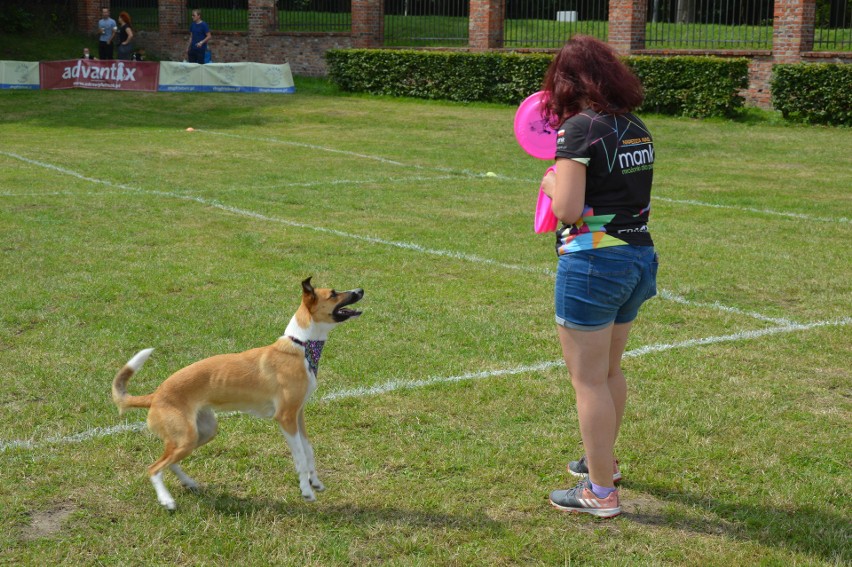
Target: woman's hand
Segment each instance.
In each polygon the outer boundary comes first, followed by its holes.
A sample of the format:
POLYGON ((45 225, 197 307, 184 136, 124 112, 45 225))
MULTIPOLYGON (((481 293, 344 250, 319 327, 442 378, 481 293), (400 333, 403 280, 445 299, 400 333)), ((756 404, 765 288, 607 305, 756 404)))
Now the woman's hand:
POLYGON ((556 183, 556 176, 554 170, 549 170, 544 177, 541 184, 540 188, 548 197, 552 199, 555 191, 556 183))
POLYGON ((554 192, 552 198, 552 212, 560 221, 570 224, 580 218, 583 212, 585 200, 586 171, 588 166, 571 159, 557 159, 556 164, 557 174, 553 181, 554 192))

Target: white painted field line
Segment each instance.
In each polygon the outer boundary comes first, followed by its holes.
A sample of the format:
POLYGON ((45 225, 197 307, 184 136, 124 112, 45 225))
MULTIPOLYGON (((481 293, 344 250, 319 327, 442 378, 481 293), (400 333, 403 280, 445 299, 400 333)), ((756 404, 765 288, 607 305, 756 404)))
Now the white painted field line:
MULTIPOLYGON (((334 391, 321 397, 319 402, 331 402, 342 399, 361 398, 380 395, 398 391, 422 388, 440 384, 445 384, 543 371, 564 366, 564 362, 560 360, 520 366, 510 368, 468 373, 454 376, 434 377, 417 380, 393 380, 374 386, 334 391)), ((633 358, 655 353, 684 348, 692 348, 707 345, 756 339, 761 337, 831 326, 844 326, 852 324, 852 316, 838 319, 804 324, 795 324, 677 342, 649 345, 628 351, 624 354, 624 358, 633 358)), ((54 444, 71 444, 114 435, 121 433, 141 431, 146 428, 146 422, 134 422, 108 427, 98 427, 68 436, 53 436, 40 441, 22 440, 0 441, 0 453, 13 449, 24 449, 31 450, 54 444)))
POLYGON ((254 190, 261 190, 265 191, 277 189, 294 188, 306 188, 330 186, 342 185, 347 186, 364 185, 389 182, 393 183, 416 182, 439 181, 468 177, 460 174, 454 175, 407 176, 403 177, 394 177, 390 176, 367 179, 339 179, 308 182, 294 182, 260 186, 254 184, 247 189, 254 190))
MULTIPOLYGON (((451 172, 476 178, 486 177, 484 173, 472 172, 468 170, 461 170, 445 167, 406 163, 378 156, 354 152, 312 144, 291 141, 268 137, 255 137, 209 130, 197 129, 196 132, 213 135, 246 140, 294 146, 320 151, 346 155, 379 162, 391 165, 443 172, 451 172)), ((684 200, 662 197, 655 194, 652 199, 671 203, 733 210, 779 216, 789 218, 824 223, 838 223, 847 224, 852 223, 852 219, 844 217, 831 218, 814 216, 801 213, 795 213, 731 205, 717 204, 694 200, 684 200)), ((532 185, 540 181, 513 177, 497 174, 495 178, 504 180, 525 183, 532 185)))
MULTIPOLYGON (((564 366, 564 361, 559 360, 512 368, 471 373, 448 377, 435 377, 419 380, 394 380, 375 386, 332 392, 322 397, 320 401, 330 401, 348 398, 357 398, 387 393, 399 390, 419 388, 437 384, 449 383, 541 371, 564 366)), ((852 325, 852 316, 841 319, 804 324, 795 324, 718 336, 708 337, 665 344, 649 345, 625 352, 624 358, 631 358, 653 353, 683 348, 688 348, 720 343, 754 339, 771 335, 808 330, 820 327, 852 325)))
POLYGON ((35 449, 43 446, 55 444, 66 444, 77 443, 93 439, 107 437, 121 433, 130 432, 138 432, 144 430, 147 426, 146 422, 133 422, 107 427, 99 427, 90 429, 79 433, 66 436, 55 436, 49 437, 38 442, 27 440, 15 440, 8 442, 4 442, 0 441, 0 454, 8 449, 20 448, 23 449, 35 449))
POLYGON ((717 301, 712 303, 692 301, 674 293, 666 290, 659 290, 658 294, 660 298, 693 307, 699 307, 712 309, 739 315, 742 315, 783 326, 795 326, 797 323, 788 319, 782 318, 777 318, 766 316, 760 313, 742 310, 738 308, 724 305, 717 301))
POLYGON ((387 165, 391 165, 401 167, 437 171, 447 173, 454 173, 478 177, 485 176, 468 170, 436 166, 425 166, 417 164, 406 163, 379 156, 366 154, 300 142, 290 141, 267 137, 257 137, 199 129, 194 132, 244 140, 262 142, 303 148, 330 153, 344 155, 379 162, 387 165))
POLYGON ((799 220, 804 220, 829 224, 834 223, 848 224, 852 223, 852 219, 845 217, 836 217, 832 218, 822 217, 817 217, 807 214, 786 212, 769 209, 763 209, 731 205, 717 204, 694 200, 673 199, 659 196, 655 194, 652 199, 677 204, 724 209, 728 209, 770 215, 781 216, 799 220))
POLYGON ((0 155, 11 157, 30 164, 80 179, 89 182, 140 194, 154 195, 193 202, 253 219, 334 235, 347 239, 409 250, 424 254, 450 258, 524 272, 554 275, 551 270, 501 262, 480 256, 460 252, 428 248, 415 243, 388 240, 376 237, 355 234, 333 229, 266 215, 252 211, 223 204, 219 201, 191 195, 164 191, 142 189, 123 184, 90 177, 69 169, 32 159, 8 152, 0 151, 0 155))
MULTIPOLYGON (((337 230, 265 215, 251 211, 226 205, 216 200, 207 199, 186 194, 142 189, 118 183, 89 177, 72 170, 7 152, 0 151, 0 155, 5 155, 35 166, 41 167, 93 183, 134 193, 155 195, 193 202, 239 215, 267 222, 272 222, 302 229, 331 234, 350 240, 356 240, 373 244, 399 248, 420 253, 530 273, 542 274, 555 278, 555 270, 506 263, 475 255, 460 252, 427 248, 415 243, 395 241, 349 233, 337 230)), ((703 303, 693 302, 666 290, 661 290, 659 294, 661 298, 675 301, 683 304, 714 309, 747 316, 781 325, 792 325, 796 323, 785 319, 768 317, 757 313, 744 311, 734 307, 727 307, 717 302, 711 303, 703 303)))
POLYGON ((118 190, 119 191, 65 191, 43 192, 29 192, 25 193, 11 192, 0 192, 0 197, 39 197, 62 196, 76 197, 83 196, 98 196, 112 194, 120 194, 126 192, 118 190))
MULTIPOLYGON (((350 240, 357 240, 373 244, 395 247, 435 256, 444 257, 519 271, 542 274, 555 278, 555 270, 505 263, 479 256, 452 251, 426 248, 414 243, 395 241, 348 233, 342 231, 274 217, 222 204, 221 202, 185 194, 142 189, 118 183, 89 177, 72 170, 7 152, 0 151, 0 155, 5 155, 35 166, 41 167, 93 183, 140 194, 148 194, 194 202, 235 214, 267 222, 273 222, 293 227, 331 234, 350 240)), ((783 319, 776 319, 726 306, 717 303, 694 303, 673 293, 663 290, 659 292, 661 298, 673 300, 683 304, 717 309, 748 316, 782 325, 796 323, 783 319)))
MULTIPOLYGON (((411 181, 423 181, 449 179, 459 176, 465 176, 471 178, 485 178, 486 174, 464 170, 459 170, 443 167, 404 163, 386 158, 309 144, 269 138, 254 137, 206 130, 195 130, 198 132, 221 136, 301 147, 334 153, 338 153, 376 161, 397 166, 451 173, 454 175, 432 177, 418 176, 411 177, 411 181)), ((668 198, 655 194, 653 200, 671 203, 756 213, 829 224, 833 223, 850 224, 852 219, 845 217, 818 217, 806 214, 712 203, 701 201, 668 198)), ((252 187, 261 190, 302 186, 306 187, 341 184, 364 184, 374 182, 370 180, 332 180, 312 183, 300 183, 252 187)), ((537 181, 523 178, 516 178, 498 174, 495 178, 507 181, 533 184, 537 181)), ((12 153, 0 151, 0 155, 28 161, 27 159, 12 153)), ((77 174, 80 179, 91 181, 95 180, 77 174)), ((178 198, 187 198, 181 195, 165 193, 178 198)), ((13 196, 15 195, 0 193, 0 196, 13 196)), ((122 188, 131 189, 120 185, 114 185, 122 188)), ((62 173, 70 173, 67 169, 62 173)), ((387 179, 391 181, 397 181, 392 178, 387 179)))

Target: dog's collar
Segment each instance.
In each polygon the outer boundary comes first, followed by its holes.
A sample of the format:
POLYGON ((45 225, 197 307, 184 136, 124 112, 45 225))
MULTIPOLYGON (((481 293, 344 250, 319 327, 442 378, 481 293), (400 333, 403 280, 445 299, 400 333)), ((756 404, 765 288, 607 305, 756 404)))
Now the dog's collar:
POLYGON ((305 351, 305 358, 310 370, 316 376, 318 372, 318 365, 325 342, 326 341, 303 341, 290 335, 286 335, 287 338, 296 344, 303 347, 305 351))

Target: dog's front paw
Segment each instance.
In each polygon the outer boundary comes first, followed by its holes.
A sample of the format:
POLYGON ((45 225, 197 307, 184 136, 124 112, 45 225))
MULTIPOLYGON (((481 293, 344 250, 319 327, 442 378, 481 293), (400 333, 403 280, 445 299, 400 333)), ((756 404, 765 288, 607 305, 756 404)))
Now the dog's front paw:
POLYGON ((308 502, 312 502, 316 500, 315 494, 312 488, 313 475, 307 471, 299 473, 299 486, 303 499, 308 502))
POLYGON ((319 492, 326 490, 324 485, 319 479, 318 477, 314 472, 310 479, 310 484, 313 489, 319 492))

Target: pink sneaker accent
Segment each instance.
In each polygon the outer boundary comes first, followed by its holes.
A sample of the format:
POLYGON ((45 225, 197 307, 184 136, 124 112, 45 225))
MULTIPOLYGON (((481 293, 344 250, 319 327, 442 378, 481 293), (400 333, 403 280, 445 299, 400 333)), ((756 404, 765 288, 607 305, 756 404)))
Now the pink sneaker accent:
POLYGON ((553 507, 563 512, 586 513, 602 518, 610 518, 621 514, 622 510, 620 504, 619 493, 617 489, 605 498, 599 498, 592 491, 590 487, 590 481, 584 480, 571 490, 557 490, 550 493, 550 502, 553 507))

